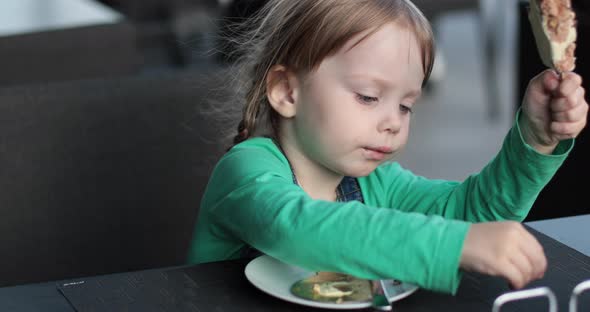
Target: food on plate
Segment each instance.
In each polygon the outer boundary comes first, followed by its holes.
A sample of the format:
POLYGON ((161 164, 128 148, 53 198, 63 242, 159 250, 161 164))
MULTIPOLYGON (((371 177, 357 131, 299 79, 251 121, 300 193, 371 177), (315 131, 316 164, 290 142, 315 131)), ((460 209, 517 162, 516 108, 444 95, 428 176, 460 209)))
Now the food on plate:
POLYGON ((319 272, 309 277, 297 282, 291 287, 291 291, 294 295, 305 299, 322 302, 326 302, 339 303, 355 301, 365 301, 370 300, 372 296, 371 291, 371 285, 368 280, 360 279, 345 274, 326 272, 319 272))
POLYGON ((575 54, 577 34, 576 27, 576 17, 571 5, 571 0, 530 0, 529 19, 533 32, 539 53, 544 64, 549 67, 554 69, 561 73, 574 70, 575 66, 575 54))

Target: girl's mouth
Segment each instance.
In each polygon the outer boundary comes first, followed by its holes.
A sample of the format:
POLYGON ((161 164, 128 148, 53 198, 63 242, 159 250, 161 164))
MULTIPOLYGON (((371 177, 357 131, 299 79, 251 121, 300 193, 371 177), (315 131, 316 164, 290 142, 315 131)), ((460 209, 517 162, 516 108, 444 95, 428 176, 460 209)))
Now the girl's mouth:
POLYGON ((384 159, 394 152, 393 151, 392 149, 387 147, 364 147, 365 155, 369 160, 375 160, 379 161, 384 159))

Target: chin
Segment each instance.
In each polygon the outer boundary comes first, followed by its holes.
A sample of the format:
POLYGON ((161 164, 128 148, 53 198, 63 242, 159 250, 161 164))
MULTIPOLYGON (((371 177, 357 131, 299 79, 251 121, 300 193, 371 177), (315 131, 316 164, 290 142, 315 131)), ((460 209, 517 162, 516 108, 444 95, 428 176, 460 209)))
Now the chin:
POLYGON ((343 174, 344 176, 355 177, 355 178, 359 177, 363 177, 367 176, 372 173, 376 169, 379 164, 375 164, 377 165, 371 166, 365 165, 365 166, 357 168, 348 168, 343 174))

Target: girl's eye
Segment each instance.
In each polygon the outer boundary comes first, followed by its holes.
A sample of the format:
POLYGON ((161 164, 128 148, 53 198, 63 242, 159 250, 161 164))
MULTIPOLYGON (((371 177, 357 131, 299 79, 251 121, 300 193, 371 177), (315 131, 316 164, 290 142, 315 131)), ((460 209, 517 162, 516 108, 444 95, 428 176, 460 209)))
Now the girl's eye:
POLYGON ((400 111, 405 114, 409 113, 413 113, 412 108, 410 106, 402 104, 400 104, 400 111))
POLYGON ((361 94, 357 94, 357 99, 362 103, 366 104, 370 104, 378 101, 378 98, 376 97, 366 96, 361 94))

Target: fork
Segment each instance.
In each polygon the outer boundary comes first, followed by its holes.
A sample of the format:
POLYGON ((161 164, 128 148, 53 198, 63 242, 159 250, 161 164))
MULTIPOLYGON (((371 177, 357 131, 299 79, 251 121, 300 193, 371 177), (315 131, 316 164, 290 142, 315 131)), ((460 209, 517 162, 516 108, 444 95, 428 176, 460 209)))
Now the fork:
POLYGON ((372 308, 376 311, 392 311, 392 307, 388 299, 386 289, 383 280, 371 280, 372 292, 372 308))

